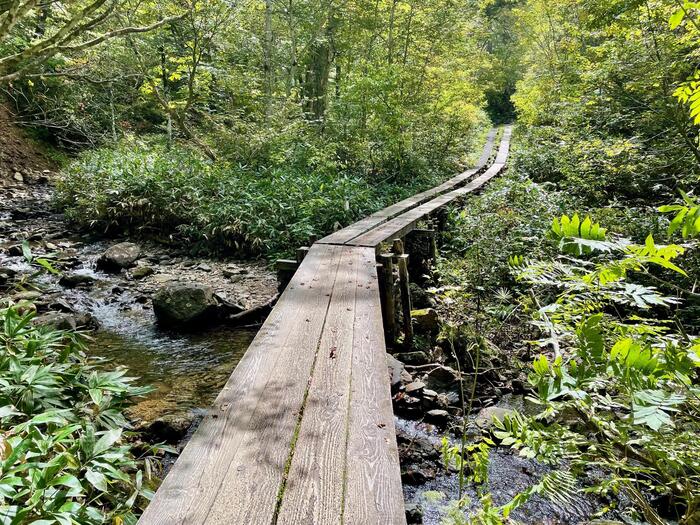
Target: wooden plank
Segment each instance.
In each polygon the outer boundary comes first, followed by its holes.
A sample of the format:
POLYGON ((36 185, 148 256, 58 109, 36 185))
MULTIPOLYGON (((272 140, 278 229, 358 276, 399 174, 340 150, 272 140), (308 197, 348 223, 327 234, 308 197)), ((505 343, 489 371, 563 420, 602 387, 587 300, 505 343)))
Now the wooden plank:
POLYGON ((353 349, 356 294, 358 288, 357 273, 361 262, 360 253, 357 249, 345 248, 343 252, 312 376, 302 421, 291 464, 277 524, 321 524, 341 523, 343 490, 347 439, 348 427, 347 423, 353 349))
MULTIPOLYGON (((502 172, 505 167, 505 163, 496 163, 487 170, 464 186, 443 194, 388 221, 347 242, 347 245, 370 247, 376 247, 389 239, 402 236, 415 227, 418 221, 456 199, 479 188, 492 178, 502 172)), ((511 128, 507 127, 504 132, 499 149, 499 156, 507 158, 511 132, 511 128)))
POLYGON ((197 430, 139 521, 143 525, 188 525, 206 523, 270 523, 274 514, 277 494, 281 484, 283 471, 298 418, 328 305, 341 249, 333 246, 314 246, 278 302, 197 430))
MULTIPOLYGON (((240 444, 221 482, 221 488, 207 515, 207 523, 230 523, 233 516, 237 522, 246 524, 269 523, 275 513, 285 470, 288 465, 293 441, 301 416, 323 328, 343 249, 335 246, 333 251, 326 250, 322 256, 325 264, 312 281, 304 284, 310 287, 310 294, 297 293, 291 296, 282 309, 282 316, 296 319, 292 325, 287 325, 288 337, 286 341, 270 341, 265 351, 272 355, 280 353, 275 368, 269 373, 266 385, 254 407, 241 406, 238 410, 241 415, 254 410, 241 436, 240 444)), ((323 246, 314 246, 305 260, 309 258, 314 250, 323 250, 323 246)))
POLYGON ((405 525, 406 521, 400 474, 399 458, 396 440, 381 318, 377 314, 380 308, 380 299, 376 279, 376 269, 372 264, 376 258, 374 248, 361 248, 362 257, 367 262, 360 266, 358 280, 367 284, 358 288, 355 313, 355 334, 352 367, 351 392, 348 422, 347 466, 345 488, 343 522, 348 525, 367 524, 405 525))
POLYGON ((436 196, 441 194, 470 179, 484 168, 491 156, 493 151, 496 130, 492 129, 489 133, 484 148, 475 168, 463 172, 437 186, 412 196, 366 217, 321 239, 318 243, 323 244, 345 244, 360 235, 396 216, 419 205, 436 196))
POLYGON ((509 153, 510 143, 512 135, 512 126, 507 126, 504 131, 499 150, 496 157, 495 164, 506 164, 509 153))

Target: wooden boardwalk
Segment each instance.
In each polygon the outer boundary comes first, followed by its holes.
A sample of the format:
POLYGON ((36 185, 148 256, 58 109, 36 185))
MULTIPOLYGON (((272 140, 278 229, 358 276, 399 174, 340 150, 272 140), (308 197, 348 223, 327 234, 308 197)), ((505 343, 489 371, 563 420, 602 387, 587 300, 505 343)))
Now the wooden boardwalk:
POLYGON ((448 203, 477 189, 504 169, 511 131, 506 127, 495 162, 483 172, 491 156, 495 133, 490 135, 479 165, 435 188, 394 205, 333 234, 313 245, 246 353, 139 521, 141 525, 247 524, 406 524, 387 368, 376 263, 377 246, 409 231, 418 221, 448 203))

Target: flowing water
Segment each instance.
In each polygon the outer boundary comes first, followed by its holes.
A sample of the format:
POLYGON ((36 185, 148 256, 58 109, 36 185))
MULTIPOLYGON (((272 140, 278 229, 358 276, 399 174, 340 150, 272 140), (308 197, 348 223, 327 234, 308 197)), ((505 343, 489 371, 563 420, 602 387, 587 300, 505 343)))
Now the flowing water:
POLYGON ((102 303, 91 312, 101 324, 101 328, 91 335, 90 354, 109 359, 111 363, 126 366, 131 374, 141 378, 141 383, 151 385, 155 390, 138 402, 130 412, 132 416, 145 420, 153 420, 160 416, 210 406, 250 344, 256 333, 256 329, 218 327, 192 334, 180 334, 162 331, 153 323, 148 312, 123 312, 102 303))

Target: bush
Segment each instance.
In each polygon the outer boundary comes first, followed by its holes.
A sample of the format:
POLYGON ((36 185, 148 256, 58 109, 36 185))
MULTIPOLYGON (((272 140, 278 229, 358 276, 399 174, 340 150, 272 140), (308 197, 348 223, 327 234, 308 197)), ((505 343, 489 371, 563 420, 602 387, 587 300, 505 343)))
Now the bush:
POLYGON ((212 163, 193 151, 179 147, 168 149, 162 145, 124 142, 117 148, 107 148, 85 153, 68 168, 66 177, 59 186, 58 203, 71 221, 103 231, 131 230, 147 234, 166 235, 172 240, 193 242, 198 249, 234 251, 245 254, 283 253, 307 243, 311 235, 321 236, 358 219, 399 199, 436 184, 440 177, 435 173, 421 173, 402 185, 388 180, 371 182, 366 178, 320 162, 306 162, 311 168, 304 168, 304 162, 285 164, 277 159, 270 167, 253 169, 223 161, 212 163))
MULTIPOLYGON (((103 371, 84 355, 83 339, 76 333, 32 326, 32 315, 21 314, 15 307, 0 310, 0 386, 0 522, 6 525, 25 523, 58 524, 62 525, 111 523, 134 524, 138 514, 152 494, 140 469, 144 462, 135 456, 135 448, 127 442, 129 425, 123 414, 132 397, 146 393, 149 389, 136 387, 124 369, 103 371)), ((154 446, 147 453, 156 451, 154 446)))

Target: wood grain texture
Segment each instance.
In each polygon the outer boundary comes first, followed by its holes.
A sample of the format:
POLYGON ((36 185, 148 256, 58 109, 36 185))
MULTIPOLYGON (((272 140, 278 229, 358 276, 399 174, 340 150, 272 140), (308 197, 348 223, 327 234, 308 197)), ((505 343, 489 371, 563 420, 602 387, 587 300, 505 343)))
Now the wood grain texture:
POLYGON ((277 523, 288 525, 307 523, 319 523, 328 524, 341 522, 348 410, 353 349, 356 294, 359 286, 357 276, 361 260, 358 251, 350 248, 344 248, 322 335, 296 444, 277 523))
POLYGON ((292 323, 286 326, 286 337, 268 343, 267 352, 279 355, 263 389, 256 396, 254 405, 239 407, 239 412, 252 411, 240 437, 240 444, 230 460, 230 465, 222 479, 219 491, 207 514, 206 524, 227 524, 232 522, 249 524, 270 523, 274 514, 291 446, 303 406, 339 265, 344 248, 314 246, 301 265, 301 270, 314 249, 322 259, 321 270, 314 274, 311 281, 302 281, 281 308, 283 318, 293 319, 292 323))
MULTIPOLYGON (((402 525, 406 523, 399 464, 384 341, 382 334, 382 322, 377 313, 380 307, 380 299, 376 283, 376 270, 363 263, 358 276, 360 280, 366 282, 366 286, 358 288, 355 315, 355 339, 353 352, 351 394, 348 420, 349 430, 347 452, 347 465, 343 520, 345 524, 402 525)), ((374 248, 361 248, 364 260, 374 261, 374 248)))
POLYGON ((313 355, 318 342, 333 283, 328 276, 334 274, 338 264, 340 248, 314 245, 218 397, 139 521, 143 525, 157 524, 168 525, 211 523, 270 523, 286 457, 294 428, 294 421, 300 409, 313 355), (251 487, 251 494, 240 493, 234 496, 258 505, 250 522, 243 519, 243 511, 235 504, 222 515, 218 513, 223 499, 229 501, 232 494, 220 485, 232 476, 262 485, 258 488, 251 487), (267 443, 260 442, 261 426, 270 429, 267 443), (271 494, 271 498, 253 498, 261 491, 271 494), (256 447, 255 442, 273 447, 274 451, 256 447), (262 472, 265 479, 249 479, 253 474, 262 472), (241 517, 240 521, 230 519, 236 513, 241 517), (297 377, 289 376, 293 372, 299 373, 297 377))

